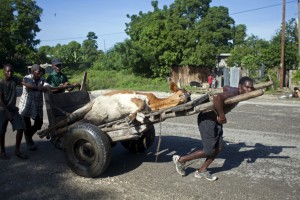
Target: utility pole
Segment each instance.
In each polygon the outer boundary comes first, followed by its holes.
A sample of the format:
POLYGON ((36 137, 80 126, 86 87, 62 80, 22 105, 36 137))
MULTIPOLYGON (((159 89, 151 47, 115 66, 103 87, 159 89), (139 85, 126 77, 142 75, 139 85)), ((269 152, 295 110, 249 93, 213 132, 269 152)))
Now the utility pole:
MULTIPOLYGON (((300 0, 298 0, 298 21, 297 25, 298 31, 298 54, 300 58, 300 0)), ((299 62, 298 69, 300 69, 300 60, 299 62)))
POLYGON ((281 62, 280 79, 280 89, 283 89, 284 83, 284 76, 285 72, 284 61, 284 56, 285 40, 285 16, 286 4, 286 0, 283 0, 282 15, 282 31, 281 48, 281 62))
POLYGON ((106 50, 105 39, 103 39, 104 51, 106 54, 106 50))

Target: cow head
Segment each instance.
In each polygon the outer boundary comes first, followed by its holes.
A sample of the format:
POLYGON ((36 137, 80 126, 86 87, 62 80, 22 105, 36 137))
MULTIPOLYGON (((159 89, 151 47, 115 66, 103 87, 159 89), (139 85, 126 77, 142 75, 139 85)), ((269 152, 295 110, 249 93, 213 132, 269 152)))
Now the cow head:
POLYGON ((187 91, 187 90, 183 88, 179 88, 174 82, 170 82, 170 89, 173 93, 174 94, 170 97, 168 98, 173 99, 177 99, 178 103, 177 105, 186 103, 187 102, 191 100, 191 93, 187 91))

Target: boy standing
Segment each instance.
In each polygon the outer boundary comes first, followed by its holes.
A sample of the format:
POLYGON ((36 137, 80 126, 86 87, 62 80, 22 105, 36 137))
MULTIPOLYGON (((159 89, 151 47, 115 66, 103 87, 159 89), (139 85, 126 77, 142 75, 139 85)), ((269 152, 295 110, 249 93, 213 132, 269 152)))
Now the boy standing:
POLYGON ((22 139, 23 134, 24 124, 22 118, 18 112, 18 108, 16 106, 16 87, 18 83, 18 79, 12 75, 14 74, 12 65, 6 64, 3 69, 4 79, 0 80, 0 159, 9 159, 10 157, 6 155, 5 148, 5 136, 8 123, 9 121, 12 125, 13 131, 17 130, 16 138, 15 155, 22 159, 28 159, 28 156, 20 152, 20 147, 22 139))

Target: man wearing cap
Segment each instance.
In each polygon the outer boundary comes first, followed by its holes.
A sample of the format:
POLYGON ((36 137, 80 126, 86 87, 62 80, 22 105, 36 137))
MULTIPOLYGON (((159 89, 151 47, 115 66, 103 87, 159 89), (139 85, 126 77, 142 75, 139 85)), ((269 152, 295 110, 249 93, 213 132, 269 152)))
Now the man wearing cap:
MULTIPOLYGON (((68 80, 68 79, 66 75, 62 73, 62 62, 59 61, 59 59, 55 58, 52 61, 52 66, 53 72, 48 76, 47 81, 50 85, 54 87, 63 86, 71 85, 68 80)), ((50 90, 54 93, 60 93, 65 91, 65 89, 58 89, 54 90, 50 90)), ((79 86, 79 84, 78 83, 74 83, 73 86, 79 86)), ((70 91, 74 88, 71 88, 67 90, 70 91)))
POLYGON ((22 83, 23 87, 23 91, 19 103, 19 111, 25 123, 25 128, 24 133, 26 142, 28 149, 33 151, 37 149, 34 143, 32 138, 35 133, 40 130, 43 124, 43 92, 50 88, 50 86, 45 80, 42 76, 43 74, 42 68, 38 64, 34 64, 31 68, 31 74, 24 76, 22 83), (33 126, 31 124, 31 119, 35 120, 33 126))

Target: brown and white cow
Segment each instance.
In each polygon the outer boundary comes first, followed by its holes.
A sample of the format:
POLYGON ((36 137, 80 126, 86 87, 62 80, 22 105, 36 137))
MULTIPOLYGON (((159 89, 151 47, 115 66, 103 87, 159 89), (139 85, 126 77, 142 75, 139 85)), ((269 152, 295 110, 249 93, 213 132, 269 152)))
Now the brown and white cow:
POLYGON ((172 95, 168 97, 164 98, 160 98, 156 97, 153 93, 149 93, 126 90, 119 90, 110 92, 98 97, 95 99, 91 110, 84 116, 84 120, 95 125, 99 125, 127 117, 129 117, 131 123, 135 119, 143 123, 143 115, 142 110, 147 112, 160 110, 176 106, 185 103, 190 100, 190 93, 183 89, 179 89, 174 82, 170 82, 170 90, 172 91, 172 95))
POLYGON ((190 101, 190 93, 183 89, 178 88, 174 82, 170 82, 170 90, 172 91, 172 95, 168 97, 164 98, 160 98, 156 97, 153 93, 139 92, 127 90, 123 90, 113 91, 97 97, 81 108, 77 110, 70 114, 67 118, 44 130, 39 132, 40 137, 46 136, 52 131, 66 126, 74 123, 80 120, 83 122, 91 123, 97 126, 103 124, 114 121, 124 118, 128 117, 130 123, 136 120, 143 122, 144 116, 143 111, 155 111, 159 110, 173 107, 190 101))

